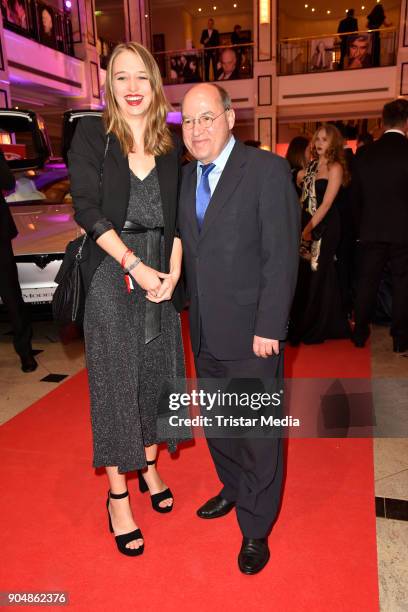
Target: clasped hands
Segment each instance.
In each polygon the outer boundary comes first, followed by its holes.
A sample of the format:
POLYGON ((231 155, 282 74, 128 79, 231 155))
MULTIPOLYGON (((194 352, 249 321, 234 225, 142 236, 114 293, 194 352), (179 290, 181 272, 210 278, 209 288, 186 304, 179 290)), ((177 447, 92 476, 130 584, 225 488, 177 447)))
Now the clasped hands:
POLYGON ((150 302, 158 303, 171 299, 174 290, 179 278, 179 275, 175 273, 164 273, 156 270, 140 262, 130 273, 142 289, 146 291, 146 297, 150 302))

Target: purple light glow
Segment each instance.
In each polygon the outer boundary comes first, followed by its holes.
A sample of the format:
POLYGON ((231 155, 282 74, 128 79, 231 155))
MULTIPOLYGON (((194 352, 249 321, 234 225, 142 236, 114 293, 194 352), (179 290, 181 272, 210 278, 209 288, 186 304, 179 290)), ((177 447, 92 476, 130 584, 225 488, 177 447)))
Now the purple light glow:
POLYGON ((167 122, 171 124, 176 124, 180 125, 182 122, 182 116, 181 112, 175 111, 177 112, 171 111, 173 112, 168 112, 167 117, 167 122))
POLYGON ((68 222, 72 219, 72 215, 68 214, 62 214, 58 215, 47 215, 41 218, 43 220, 50 223, 64 223, 68 222))
POLYGON ((71 9, 72 5, 72 4, 71 0, 65 0, 65 6, 67 9, 71 9))

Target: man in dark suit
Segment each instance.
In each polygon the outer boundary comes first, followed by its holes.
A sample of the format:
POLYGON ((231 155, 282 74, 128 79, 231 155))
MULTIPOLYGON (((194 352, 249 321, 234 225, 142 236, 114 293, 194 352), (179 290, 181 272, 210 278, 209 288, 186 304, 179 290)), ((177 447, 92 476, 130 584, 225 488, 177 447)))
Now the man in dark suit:
MULTIPOLYGON (((196 160, 184 167, 179 207, 179 227, 182 240, 187 284, 190 301, 190 331, 197 373, 200 379, 271 380, 283 375, 283 342, 286 336, 289 312, 296 283, 300 229, 300 211, 287 162, 278 156, 240 143, 232 135, 235 118, 228 93, 216 84, 202 84, 194 87, 186 94, 182 106, 184 142, 190 153, 196 160)), ((204 519, 219 518, 236 506, 237 518, 244 537, 238 561, 242 573, 254 574, 261 570, 269 559, 267 537, 279 510, 283 469, 282 440, 263 437, 255 439, 245 436, 238 438, 207 438, 210 451, 223 487, 220 493, 203 505, 198 511, 198 516, 204 519)))
POLYGON ((355 327, 353 339, 356 346, 363 347, 369 335, 369 325, 373 312, 378 288, 384 267, 388 263, 392 272, 393 292, 392 321, 391 331, 394 352, 405 352, 408 348, 408 138, 408 100, 398 99, 385 105, 383 111, 384 134, 361 154, 355 162, 352 186, 352 203, 355 214, 358 236, 360 240, 359 251, 359 271, 355 307, 355 327))
POLYGON ((213 69, 214 78, 215 78, 217 67, 217 52, 211 49, 211 48, 220 46, 219 34, 218 30, 214 29, 214 21, 211 17, 208 21, 208 28, 203 30, 201 35, 200 42, 204 47, 205 51, 204 52, 205 78, 206 82, 210 80, 210 76, 209 72, 210 68, 210 62, 212 63, 213 69))
MULTIPOLYGON (((339 22, 338 29, 337 33, 341 34, 358 31, 358 22, 354 15, 354 9, 350 8, 347 12, 347 16, 339 22)), ((347 54, 348 40, 347 36, 343 35, 341 38, 341 53, 339 69, 344 69, 344 61, 347 54)))
POLYGON ((17 236, 17 230, 11 214, 2 194, 1 190, 12 190, 15 185, 15 180, 9 168, 2 152, 0 151, 0 259, 1 263, 0 280, 0 296, 9 314, 14 334, 14 347, 21 360, 21 368, 23 372, 32 372, 37 368, 37 364, 32 354, 31 341, 32 331, 27 308, 23 300, 19 283, 16 263, 14 257, 11 241, 17 236))

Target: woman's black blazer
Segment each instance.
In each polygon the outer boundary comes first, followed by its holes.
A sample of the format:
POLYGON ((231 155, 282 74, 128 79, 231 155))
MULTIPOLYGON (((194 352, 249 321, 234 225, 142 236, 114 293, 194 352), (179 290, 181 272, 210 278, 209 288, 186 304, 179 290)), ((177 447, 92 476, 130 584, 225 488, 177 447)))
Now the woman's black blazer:
MULTIPOLYGON (((130 194, 130 176, 128 160, 123 154, 118 140, 113 134, 109 134, 109 144, 104 158, 107 137, 101 117, 85 117, 78 122, 68 155, 72 197, 76 221, 91 236, 98 224, 109 220, 119 234, 125 223, 130 194)), ((164 226, 165 260, 166 272, 168 272, 171 253, 176 230, 177 209, 179 192, 181 142, 174 136, 174 148, 167 154, 155 157, 163 209, 164 226)), ((106 255, 105 251, 91 238, 86 241, 81 268, 85 291, 89 288, 94 273, 106 255)), ((173 295, 172 301, 179 312, 183 306, 183 293, 179 282, 173 295)))

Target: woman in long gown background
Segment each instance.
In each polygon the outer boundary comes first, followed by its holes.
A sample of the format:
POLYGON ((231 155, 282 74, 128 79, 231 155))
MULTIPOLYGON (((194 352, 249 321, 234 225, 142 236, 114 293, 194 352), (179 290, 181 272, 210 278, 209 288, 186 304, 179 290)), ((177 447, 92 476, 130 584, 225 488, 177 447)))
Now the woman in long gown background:
POLYGON ((336 127, 330 124, 323 124, 315 133, 311 142, 311 160, 306 169, 299 172, 297 178, 298 185, 302 186, 301 202, 302 206, 302 234, 301 255, 298 280, 291 316, 289 331, 289 339, 292 344, 303 342, 307 344, 320 343, 327 339, 344 338, 349 337, 349 326, 342 305, 337 271, 335 261, 335 254, 340 238, 340 220, 336 202, 343 185, 347 184, 349 178, 343 150, 343 139, 336 127))

